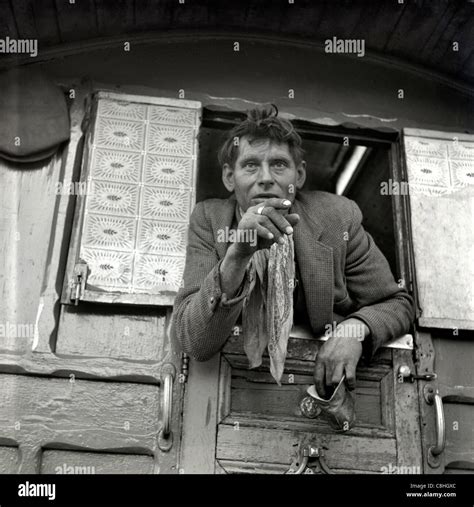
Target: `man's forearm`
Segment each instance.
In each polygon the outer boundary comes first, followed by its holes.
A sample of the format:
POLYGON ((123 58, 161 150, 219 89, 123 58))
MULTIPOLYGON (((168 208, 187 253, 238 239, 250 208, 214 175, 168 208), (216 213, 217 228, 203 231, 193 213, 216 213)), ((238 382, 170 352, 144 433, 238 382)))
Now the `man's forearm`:
POLYGON ((224 304, 223 300, 222 281, 219 283, 220 276, 219 271, 220 266, 215 266, 198 287, 194 287, 189 294, 182 290, 178 295, 173 313, 171 332, 172 337, 180 342, 182 350, 198 361, 207 361, 220 350, 230 335, 241 311, 243 300, 227 305, 228 298, 224 304))
POLYGON ((228 299, 233 298, 236 294, 244 279, 246 268, 251 257, 252 256, 243 256, 236 252, 235 247, 235 243, 229 247, 220 268, 221 284, 222 292, 226 294, 228 299))
POLYGON ((200 284, 199 290, 188 295, 182 292, 178 296, 173 314, 172 334, 180 341, 183 351, 200 361, 208 360, 221 349, 231 332, 241 311, 242 302, 233 303, 229 306, 221 307, 221 304, 227 305, 227 301, 234 299, 239 288, 244 281, 246 267, 250 258, 236 254, 232 244, 221 263, 212 270, 200 284), (225 303, 219 302, 216 296, 218 286, 223 297, 225 293, 225 303))
POLYGON ((377 350, 382 346, 408 332, 414 319, 414 306, 412 297, 405 291, 401 291, 390 298, 381 302, 365 306, 348 316, 354 318, 359 318, 368 324, 371 332, 369 339, 364 340, 364 354, 369 361, 377 350))

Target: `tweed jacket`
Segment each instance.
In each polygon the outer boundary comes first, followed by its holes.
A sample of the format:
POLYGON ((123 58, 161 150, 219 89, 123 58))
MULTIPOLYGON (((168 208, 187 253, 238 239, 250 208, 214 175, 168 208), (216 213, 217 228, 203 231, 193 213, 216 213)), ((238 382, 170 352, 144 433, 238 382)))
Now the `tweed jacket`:
MULTIPOLYGON (((386 259, 361 224, 362 214, 357 204, 348 198, 320 191, 300 191, 290 209, 290 213, 299 213, 300 219, 293 232, 295 255, 299 266, 310 324, 315 336, 323 334, 327 326, 353 316, 366 323, 371 333, 363 342, 363 353, 366 360, 370 360, 377 349, 384 344, 409 331, 414 318, 414 307, 412 297, 397 285, 386 259)), ((219 269, 230 243, 218 242, 218 232, 231 227, 237 203, 233 195, 227 199, 209 199, 196 204, 190 219, 186 261, 182 286, 175 300, 171 325, 171 337, 180 344, 183 351, 199 361, 208 360, 223 347, 240 315, 245 297, 248 293, 249 279, 245 278, 236 296, 230 299, 222 292, 219 269)))

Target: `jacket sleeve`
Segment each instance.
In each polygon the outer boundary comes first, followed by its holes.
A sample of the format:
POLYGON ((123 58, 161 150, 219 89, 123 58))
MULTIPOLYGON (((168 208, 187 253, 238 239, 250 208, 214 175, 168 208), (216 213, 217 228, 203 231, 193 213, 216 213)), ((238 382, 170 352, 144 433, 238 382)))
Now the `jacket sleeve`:
POLYGON ((188 232, 188 242, 183 280, 183 284, 176 297, 173 312, 170 333, 173 340, 181 345, 182 350, 198 361, 206 361, 215 355, 223 346, 229 337, 242 309, 244 297, 248 294, 249 283, 246 275, 235 297, 230 299, 222 292, 219 268, 223 259, 219 260, 215 247, 211 224, 206 215, 205 202, 200 202, 195 207, 191 216, 188 232))
POLYGON ((370 335, 364 340, 363 347, 364 356, 367 361, 371 360, 377 349, 386 343, 408 332, 414 319, 414 303, 412 298, 404 288, 400 288, 394 278, 387 260, 376 245, 371 235, 365 231, 362 225, 362 214, 358 206, 354 201, 350 201, 352 205, 353 214, 350 228, 346 259, 345 273, 347 289, 359 308, 345 318, 357 318, 363 321, 370 330, 370 335))

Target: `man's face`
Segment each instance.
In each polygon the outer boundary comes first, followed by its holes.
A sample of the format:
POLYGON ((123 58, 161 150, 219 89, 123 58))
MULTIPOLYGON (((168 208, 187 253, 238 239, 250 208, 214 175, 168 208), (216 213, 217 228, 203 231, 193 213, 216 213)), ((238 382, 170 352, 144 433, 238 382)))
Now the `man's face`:
POLYGON ((295 198, 296 190, 302 188, 306 177, 304 160, 297 167, 286 143, 279 144, 270 140, 254 140, 251 145, 245 136, 240 139, 238 156, 234 166, 224 164, 222 177, 224 184, 229 191, 234 191, 238 203, 244 212, 251 206, 255 206, 271 197, 276 197, 289 200, 293 202, 295 198))

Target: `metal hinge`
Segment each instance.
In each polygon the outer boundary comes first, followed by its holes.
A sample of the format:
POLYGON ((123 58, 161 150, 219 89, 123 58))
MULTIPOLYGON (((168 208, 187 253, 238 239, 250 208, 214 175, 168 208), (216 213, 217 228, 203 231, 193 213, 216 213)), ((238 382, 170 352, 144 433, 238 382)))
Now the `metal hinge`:
POLYGON ((70 300, 75 302, 76 307, 78 304, 80 299, 82 299, 84 294, 87 279, 88 271, 88 267, 86 262, 80 259, 76 265, 74 266, 73 275, 70 281, 70 300))
POLYGON ((182 352, 181 370, 180 377, 179 381, 182 383, 186 383, 188 378, 189 370, 189 357, 186 353, 182 352))

